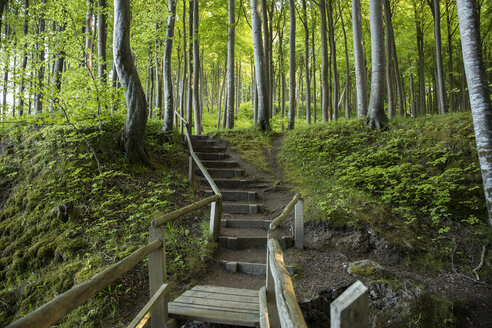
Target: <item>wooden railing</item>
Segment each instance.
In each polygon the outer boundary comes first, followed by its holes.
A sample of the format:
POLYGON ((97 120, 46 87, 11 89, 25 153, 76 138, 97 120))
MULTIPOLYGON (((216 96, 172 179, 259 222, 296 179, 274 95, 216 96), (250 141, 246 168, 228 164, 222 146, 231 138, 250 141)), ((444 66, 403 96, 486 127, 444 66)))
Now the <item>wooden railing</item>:
POLYGON ((215 195, 220 197, 215 201, 211 204, 210 223, 210 232, 214 240, 218 240, 217 239, 220 233, 222 210, 222 197, 221 193, 219 189, 206 169, 194 151, 192 146, 189 128, 189 124, 180 114, 175 111, 175 116, 180 119, 185 128, 183 129, 184 131, 185 142, 188 146, 189 156, 189 180, 192 184, 193 180, 194 162, 196 164, 207 181, 212 189, 215 195))
MULTIPOLYGON (((266 287, 262 287, 259 292, 260 314, 260 328, 280 327, 284 328, 289 327, 307 327, 295 295, 292 281, 285 267, 283 253, 275 231, 287 218, 295 206, 295 246, 302 249, 304 240, 304 205, 302 197, 298 192, 287 205, 280 215, 273 220, 269 227, 267 251, 267 268, 266 287), (276 305, 269 308, 270 302, 276 305)), ((369 327, 368 295, 367 288, 360 281, 356 281, 335 300, 330 305, 330 328, 369 327)))
POLYGON ((149 278, 149 285, 151 298, 139 313, 126 328, 142 327, 151 319, 152 327, 175 327, 175 320, 169 320, 168 316, 166 295, 169 291, 166 273, 166 260, 165 239, 163 226, 168 223, 186 214, 211 204, 210 228, 212 236, 216 239, 220 231, 220 223, 222 211, 222 195, 198 157, 194 152, 188 130, 188 124, 180 115, 176 113, 186 127, 184 130, 190 156, 190 175, 192 179, 194 161, 211 186, 215 194, 192 204, 161 216, 151 221, 149 233, 150 243, 137 250, 117 263, 110 266, 98 274, 67 291, 30 313, 8 325, 7 328, 47 328, 58 322, 72 311, 93 297, 138 264, 142 260, 148 256, 149 278))

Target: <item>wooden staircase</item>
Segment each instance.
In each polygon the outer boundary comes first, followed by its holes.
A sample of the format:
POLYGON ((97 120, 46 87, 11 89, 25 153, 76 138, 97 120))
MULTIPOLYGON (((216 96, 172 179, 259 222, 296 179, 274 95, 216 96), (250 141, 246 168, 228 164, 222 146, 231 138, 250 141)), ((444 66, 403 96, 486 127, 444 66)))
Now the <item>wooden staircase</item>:
MULTIPOLYGON (((240 272, 257 276, 259 284, 264 285, 266 270, 266 252, 268 227, 272 221, 266 218, 265 209, 261 201, 261 190, 266 187, 264 182, 248 179, 239 162, 232 159, 225 142, 216 137, 202 136, 191 136, 193 148, 196 153, 220 190, 222 195, 222 216, 220 232, 218 239, 221 249, 218 253, 223 270, 231 272, 240 272)), ((168 304, 169 316, 180 319, 244 326, 259 326, 259 289, 236 288, 229 286, 215 286, 205 285, 192 288, 168 304)), ((194 170, 197 186, 205 197, 212 196, 214 192, 204 178, 200 170, 194 170)), ((282 247, 290 247, 293 239, 287 234, 281 240, 282 247)), ((293 273, 293 267, 288 266, 288 271, 293 273)), ((241 275, 236 278, 241 280, 241 275)))

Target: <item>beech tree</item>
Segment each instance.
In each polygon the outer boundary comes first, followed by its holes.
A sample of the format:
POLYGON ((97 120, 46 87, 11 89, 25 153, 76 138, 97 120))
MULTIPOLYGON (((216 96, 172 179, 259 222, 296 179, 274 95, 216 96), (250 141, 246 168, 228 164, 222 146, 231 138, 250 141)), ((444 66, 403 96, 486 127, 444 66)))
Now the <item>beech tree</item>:
POLYGON ((269 130, 271 129, 269 121, 268 107, 268 95, 266 91, 266 73, 265 60, 262 41, 260 11, 261 9, 257 0, 250 0, 253 45, 255 62, 255 75, 258 110, 258 124, 261 131, 269 130))
POLYGON ((114 0, 114 20, 113 43, 113 58, 120 82, 123 88, 127 106, 127 111, 123 141, 127 161, 131 163, 150 164, 150 159, 144 147, 145 131, 147 120, 147 105, 144 91, 137 72, 132 55, 130 45, 130 25, 131 19, 130 0, 114 0))
POLYGON ((295 32, 296 28, 295 19, 295 1, 289 0, 290 25, 289 58, 289 100, 288 123, 288 129, 290 130, 294 129, 295 121, 295 116, 296 96, 295 92, 296 86, 296 79, 295 75, 296 71, 295 52, 295 32))
POLYGON ((367 114, 367 80, 362 39, 362 30, 361 7, 360 0, 352 0, 352 14, 353 34, 354 54, 356 85, 357 111, 357 117, 365 117, 367 114))
POLYGON ((176 1, 172 0, 168 0, 168 19, 167 24, 165 45, 164 56, 164 70, 163 74, 164 84, 164 124, 162 130, 168 132, 172 130, 173 126, 174 109, 173 88, 172 83, 171 64, 172 48, 174 33, 176 10, 176 1))
POLYGON ((230 129, 234 128, 234 66, 235 58, 234 54, 235 36, 235 7, 234 0, 228 0, 228 22, 229 26, 228 31, 228 36, 227 73, 227 118, 226 127, 230 129))
POLYGON ((371 79, 371 89, 368 110, 368 128, 384 128, 388 120, 384 110, 384 80, 385 82, 384 38, 382 12, 382 2, 379 0, 370 0, 369 5, 370 19, 371 41, 372 68, 371 79))
POLYGON ((490 92, 483 59, 480 32, 475 0, 458 0, 457 5, 462 48, 463 52, 463 59, 469 91, 469 95, 472 112, 474 129, 478 154, 482 176, 484 191, 489 218, 489 224, 492 225, 492 109, 490 99, 490 92))

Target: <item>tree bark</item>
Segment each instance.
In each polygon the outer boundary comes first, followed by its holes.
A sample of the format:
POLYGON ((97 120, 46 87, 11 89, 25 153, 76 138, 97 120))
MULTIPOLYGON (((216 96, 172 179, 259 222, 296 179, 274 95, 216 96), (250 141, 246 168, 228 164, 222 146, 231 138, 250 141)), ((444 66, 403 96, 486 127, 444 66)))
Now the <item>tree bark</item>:
POLYGON ((266 87, 267 80, 266 75, 265 58, 262 41, 261 25, 261 21, 260 17, 261 13, 261 9, 258 3, 258 0, 250 0, 251 13, 253 46, 256 70, 255 73, 256 85, 257 85, 256 89, 258 98, 258 124, 261 131, 270 130, 268 104, 268 95, 266 87))
POLYGON ((195 77, 193 70, 193 10, 193 0, 189 0, 189 13, 188 17, 189 27, 189 38, 188 59, 189 75, 188 88, 187 111, 187 120, 189 124, 188 127, 189 131, 188 132, 191 136, 191 132, 193 121, 193 114, 192 110, 193 106, 193 81, 195 77))
POLYGON ((304 55, 305 62, 304 64, 305 68, 305 72, 306 94, 306 123, 311 125, 311 89, 310 80, 309 57, 309 30, 308 25, 307 11, 306 0, 302 0, 303 14, 304 20, 303 18, 304 32, 304 45, 305 57, 304 55))
POLYGON ((440 9, 439 0, 432 0, 432 11, 434 18, 434 30, 436 50, 436 55, 437 75, 436 79, 437 85, 437 92, 439 112, 441 114, 447 113, 447 109, 445 97, 445 87, 443 66, 442 59, 442 44, 441 40, 440 19, 440 9))
POLYGON ((144 91, 140 82, 136 68, 134 64, 130 46, 130 16, 131 16, 129 0, 114 0, 114 15, 113 58, 118 75, 123 88, 127 105, 127 114, 125 126, 124 143, 127 162, 134 163, 150 164, 150 159, 144 147, 145 133, 147 118, 146 103, 144 91))
POLYGON ((339 82, 337 66, 336 45, 334 35, 333 10, 333 0, 328 0, 328 13, 329 35, 329 39, 331 59, 332 69, 333 90, 332 97, 332 111, 333 119, 336 120, 338 119, 338 112, 339 82))
POLYGON ((424 63, 425 65, 424 58, 424 36, 422 28, 422 22, 416 4, 414 4, 414 8, 416 25, 417 46, 418 52, 418 64, 419 86, 419 94, 418 113, 421 115, 425 115, 426 111, 425 94, 425 78, 424 63))
POLYGON ((228 103, 227 112, 227 121, 226 125, 227 129, 233 129, 234 127, 234 73, 235 55, 234 57, 235 34, 235 4, 234 0, 228 0, 228 40, 227 51, 228 49, 227 63, 228 67, 227 72, 227 94, 228 98, 227 105, 228 103))
POLYGON ((355 65, 356 79, 356 87, 357 109, 357 117, 365 117, 367 114, 367 79, 366 70, 364 58, 362 30, 361 9, 360 0, 352 0, 352 21, 355 65))
MULTIPOLYGON (((50 101, 50 106, 49 110, 50 112, 54 111, 54 103, 57 96, 61 89, 61 80, 63 69, 66 54, 64 50, 64 40, 60 37, 61 44, 61 48, 58 54, 53 68, 52 83, 52 93, 50 101)), ((58 33, 60 34, 66 29, 65 23, 62 23, 58 28, 58 33)))
POLYGON ((295 0, 289 0, 290 31, 289 48, 289 100, 288 123, 288 130, 293 130, 295 125, 295 114, 296 96, 295 92, 296 88, 296 79, 295 44, 296 21, 295 4, 295 0))
POLYGON ((173 87, 171 69, 172 44, 173 42, 176 11, 176 1, 172 0, 168 0, 168 15, 166 35, 164 57, 164 69, 163 73, 164 85, 164 108, 164 123, 162 131, 167 132, 172 131, 173 127, 174 110, 173 87))
POLYGON ((483 60, 482 49, 479 27, 479 19, 476 14, 475 0, 458 0, 457 6, 465 72, 469 90, 469 96, 473 119, 476 143, 482 176, 484 192, 489 219, 489 223, 492 227, 492 110, 490 98, 490 91, 483 60))
POLYGON ((38 67, 37 85, 38 91, 35 96, 34 110, 37 115, 43 111, 43 95, 42 91, 44 86, 45 60, 44 35, 45 29, 45 17, 44 13, 45 9, 44 7, 46 4, 46 0, 41 1, 43 7, 41 11, 39 22, 39 34, 40 40, 38 44, 40 50, 38 56, 38 61, 39 69, 38 67))
POLYGON ((201 109, 200 104, 199 85, 200 61, 199 44, 198 25, 199 21, 198 4, 198 0, 194 0, 193 3, 193 64, 194 68, 193 91, 193 98, 194 116, 195 120, 194 124, 195 128, 195 135, 200 135, 201 119, 200 111, 201 109))
POLYGON ((323 123, 330 121, 330 116, 328 112, 329 101, 328 70, 329 70, 328 65, 328 50, 326 32, 327 34, 326 9, 325 0, 319 0, 320 18, 320 24, 322 59, 322 71, 321 75, 322 85, 321 104, 323 123))
POLYGON ((385 21, 386 43, 386 67, 385 71, 386 73, 386 77, 388 108, 388 117, 392 118, 395 111, 394 108, 393 90, 392 67, 392 62, 393 58, 391 40, 390 34, 391 26, 391 15, 390 8, 388 0, 383 0, 384 14, 385 21))
POLYGON ((217 112, 218 116, 217 125, 217 129, 220 129, 221 125, 221 113, 222 107, 221 109, 222 103, 222 98, 224 90, 226 80, 226 76, 227 70, 225 66, 224 71, 224 75, 221 90, 220 88, 219 104, 218 102, 217 112))
POLYGON ((266 0, 260 0, 261 4, 261 11, 263 34, 263 45, 265 77, 265 83, 263 87, 265 88, 266 102, 266 106, 265 108, 266 114, 270 119, 271 115, 271 67, 271 58, 270 49, 271 43, 269 29, 267 8, 267 4, 266 0))
POLYGON ((451 23, 450 10, 451 12, 450 4, 454 1, 450 0, 446 0, 447 35, 448 45, 448 80, 449 86, 449 108, 450 112, 455 112, 454 95, 454 91, 453 93, 454 88, 453 65, 453 47, 451 27, 451 23))
POLYGON ((86 34, 85 39, 85 63, 87 68, 91 70, 92 70, 92 45, 93 47, 92 32, 93 34, 92 27, 93 19, 92 6, 93 0, 87 0, 86 4, 87 4, 86 20, 85 33, 86 34))
POLYGON ((312 49, 312 69, 313 89, 313 123, 316 124, 317 116, 317 105, 316 98, 317 100, 316 85, 316 70, 315 49, 315 40, 314 36, 315 24, 316 23, 314 19, 313 18, 312 37, 311 41, 312 49))
MULTIPOLYGON (((27 49, 28 45, 26 40, 23 46, 23 57, 21 65, 21 82, 19 88, 19 116, 22 116, 24 114, 25 98, 26 71, 28 60, 28 54, 27 49)), ((29 0, 24 0, 24 24, 23 28, 24 36, 27 37, 29 24, 29 0)), ((0 7, 0 13, 3 12, 3 7, 0 7)))
POLYGON ((368 128, 384 128, 387 122, 387 118, 384 109, 384 81, 385 75, 384 62, 384 38, 382 12, 382 4, 380 0, 370 0, 369 4, 370 20, 371 42, 372 69, 371 78, 371 90, 368 111, 368 128))
POLYGON ((106 4, 106 0, 99 0, 98 5, 99 5, 98 26, 98 55, 99 59, 98 70, 98 76, 104 86, 107 81, 107 77, 106 66, 107 68, 106 59, 107 61, 106 54, 106 44, 107 40, 106 23, 106 10, 107 6, 106 4))
POLYGON ((344 34, 344 40, 345 60, 346 76, 345 99, 345 119, 349 121, 350 115, 350 102, 351 84, 350 73, 349 60, 347 40, 345 27, 344 23, 342 10, 339 2, 338 4, 341 21, 343 36, 344 34))

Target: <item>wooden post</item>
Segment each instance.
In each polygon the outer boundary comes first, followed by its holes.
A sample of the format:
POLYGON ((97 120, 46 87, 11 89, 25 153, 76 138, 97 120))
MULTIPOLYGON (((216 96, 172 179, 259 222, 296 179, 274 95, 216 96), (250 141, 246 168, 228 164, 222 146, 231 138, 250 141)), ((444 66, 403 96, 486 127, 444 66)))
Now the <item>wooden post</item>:
POLYGON ((220 233, 221 222, 222 210, 222 199, 220 199, 216 201, 211 203, 210 222, 210 232, 212 236, 213 240, 217 240, 220 233))
POLYGON ((369 327, 368 289, 360 281, 356 281, 335 300, 330 304, 331 320, 331 328, 365 328, 369 327))
POLYGON ((295 206, 295 247, 301 249, 303 249, 304 243, 304 201, 301 197, 301 199, 299 199, 295 206))
POLYGON ((193 173, 194 165, 194 161, 192 157, 193 156, 189 156, 189 161, 188 159, 189 165, 189 173, 188 171, 189 178, 189 182, 192 186, 193 184, 193 173))
MULTIPOLYGON (((162 240, 162 248, 158 249, 150 254, 148 263, 149 271, 149 279, 150 295, 151 297, 160 289, 163 284, 167 282, 166 273, 165 241, 163 230, 157 225, 155 220, 152 220, 149 232, 150 243, 156 240, 162 240)), ((157 304, 151 316, 151 327, 162 327, 167 325, 168 319, 167 298, 165 295, 157 304)))

